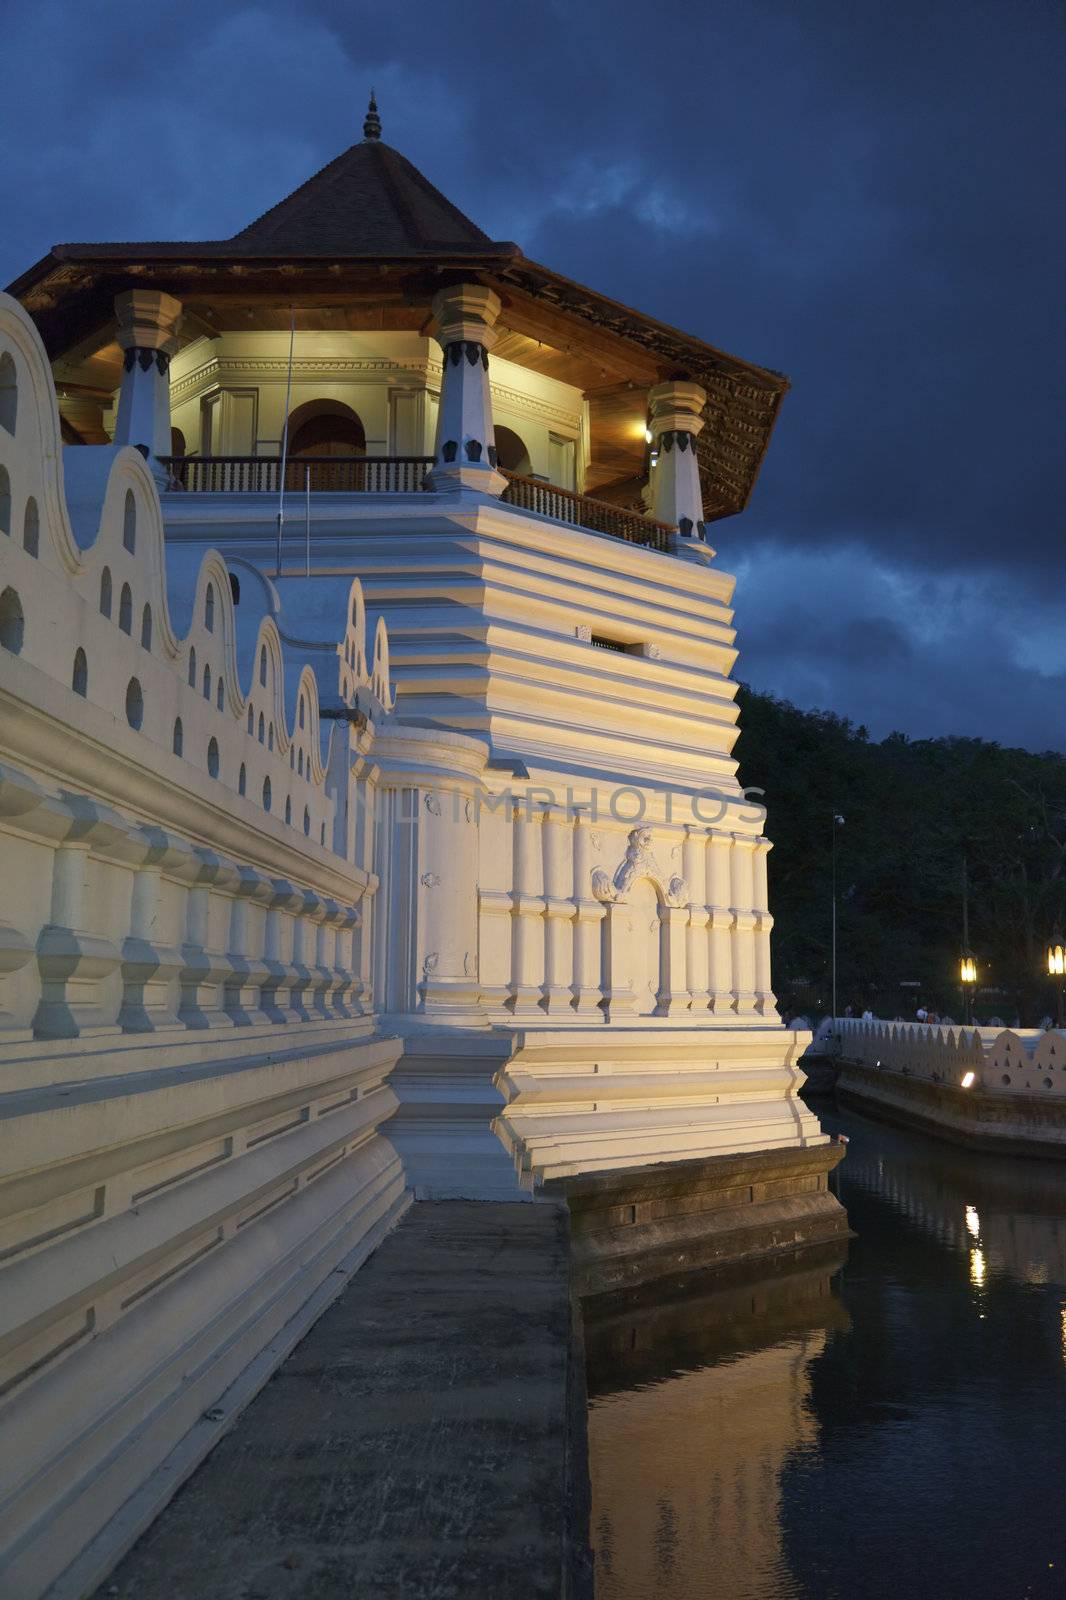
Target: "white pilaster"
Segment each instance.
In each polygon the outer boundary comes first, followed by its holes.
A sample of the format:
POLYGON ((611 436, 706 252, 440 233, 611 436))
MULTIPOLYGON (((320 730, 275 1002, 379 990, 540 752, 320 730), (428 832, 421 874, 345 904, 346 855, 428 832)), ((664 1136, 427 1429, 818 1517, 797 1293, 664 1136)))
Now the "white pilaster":
POLYGON ((756 840, 746 835, 734 835, 730 859, 733 921, 732 940, 734 992, 738 1017, 757 1015, 757 999, 755 987, 755 932, 757 918, 753 910, 753 859, 756 840))
POLYGON ((755 984, 758 1012, 764 1016, 777 1017, 776 997, 772 990, 771 965, 771 932, 774 920, 769 911, 768 890, 767 857, 773 843, 764 836, 755 841, 753 861, 753 910, 757 919, 755 931, 755 984))
POLYGON ((544 898, 540 891, 540 830, 544 813, 523 802, 513 807, 514 844, 513 849, 514 873, 513 893, 512 972, 511 992, 514 1015, 540 1013, 544 968, 544 898))
POLYGON ((730 858, 732 844, 731 835, 711 832, 708 837, 706 864, 707 871, 708 941, 709 945, 708 1010, 717 1017, 733 1016, 735 1011, 732 946, 733 915, 730 858))
POLYGON ((573 832, 573 902, 574 912, 572 993, 574 1011, 580 1015, 597 1015, 604 997, 601 983, 600 926, 605 914, 604 906, 590 895, 592 863, 591 816, 586 808, 576 808, 573 832))
POLYGON ((545 972, 542 992, 545 1010, 551 1014, 572 1012, 573 1002, 571 982, 573 955, 573 928, 574 907, 570 894, 573 876, 572 851, 572 832, 568 815, 564 807, 551 806, 544 809, 542 830, 545 903, 545 972))

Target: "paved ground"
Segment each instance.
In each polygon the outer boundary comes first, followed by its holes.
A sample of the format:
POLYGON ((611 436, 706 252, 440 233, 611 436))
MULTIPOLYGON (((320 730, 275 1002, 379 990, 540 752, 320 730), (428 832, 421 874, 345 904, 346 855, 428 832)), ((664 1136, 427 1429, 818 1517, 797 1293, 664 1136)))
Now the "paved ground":
POLYGON ((568 1311, 566 1213, 551 1206, 449 1202, 416 1204, 102 1587, 96 1600, 457 1600, 531 1600, 584 1591, 568 1587, 568 1311))

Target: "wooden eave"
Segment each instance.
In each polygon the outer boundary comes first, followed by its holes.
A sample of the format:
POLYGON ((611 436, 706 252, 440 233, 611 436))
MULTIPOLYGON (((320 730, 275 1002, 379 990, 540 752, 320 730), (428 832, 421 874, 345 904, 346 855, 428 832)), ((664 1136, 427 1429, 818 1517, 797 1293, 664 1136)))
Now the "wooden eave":
POLYGON ((377 297, 427 312, 434 293, 448 278, 473 276, 498 291, 504 306, 500 321, 511 330, 597 362, 607 382, 624 381, 647 387, 671 377, 691 378, 706 388, 709 398, 697 449, 707 521, 741 512, 750 499, 788 383, 783 375, 740 359, 528 260, 514 244, 498 243, 452 251, 412 251, 396 257, 271 255, 243 249, 239 240, 125 245, 59 244, 8 289, 33 316, 53 361, 97 332, 113 326, 113 299, 121 290, 148 284, 192 305, 236 306, 271 299, 305 309, 377 297))

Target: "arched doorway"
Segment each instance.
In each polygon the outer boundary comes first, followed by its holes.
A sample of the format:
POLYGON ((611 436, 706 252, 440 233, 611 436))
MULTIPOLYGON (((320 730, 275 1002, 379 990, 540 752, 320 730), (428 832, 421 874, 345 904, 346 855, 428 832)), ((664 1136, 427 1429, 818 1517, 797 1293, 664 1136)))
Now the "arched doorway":
POLYGON ((531 476, 532 466, 527 448, 519 435, 511 429, 504 426, 495 426, 494 434, 498 466, 503 470, 523 476, 531 476))
POLYGON ((313 490, 349 491, 364 488, 363 475, 366 469, 360 464, 353 464, 353 458, 364 458, 366 451, 365 429, 361 420, 352 408, 336 400, 323 399, 308 402, 296 408, 290 416, 288 427, 288 455, 290 464, 286 472, 286 489, 302 490, 308 482, 313 490))
POLYGON ((365 429, 360 418, 349 406, 334 400, 310 401, 296 408, 289 419, 288 452, 290 456, 348 457, 365 455, 366 447, 365 429))

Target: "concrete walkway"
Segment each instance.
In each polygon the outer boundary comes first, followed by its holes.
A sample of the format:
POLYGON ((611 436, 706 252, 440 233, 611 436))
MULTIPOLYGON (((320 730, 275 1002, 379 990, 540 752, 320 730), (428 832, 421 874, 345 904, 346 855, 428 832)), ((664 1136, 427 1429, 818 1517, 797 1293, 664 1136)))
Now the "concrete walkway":
POLYGON ((581 1397, 571 1386, 567 1219, 555 1206, 451 1202, 416 1204, 102 1587, 97 1600, 450 1600, 583 1599, 591 1591, 582 1555, 581 1495, 572 1493, 572 1433, 578 1436, 578 1479, 584 1470, 581 1425, 572 1429, 569 1411, 581 1397), (569 1529, 577 1506, 578 1539, 569 1529))

